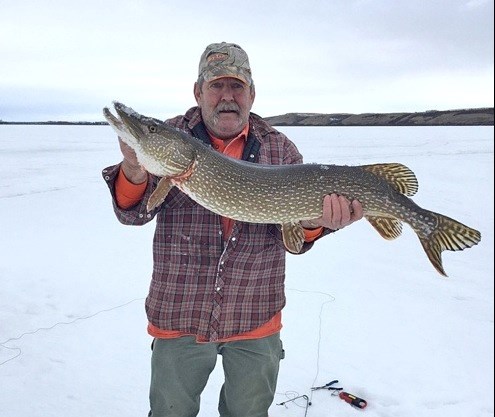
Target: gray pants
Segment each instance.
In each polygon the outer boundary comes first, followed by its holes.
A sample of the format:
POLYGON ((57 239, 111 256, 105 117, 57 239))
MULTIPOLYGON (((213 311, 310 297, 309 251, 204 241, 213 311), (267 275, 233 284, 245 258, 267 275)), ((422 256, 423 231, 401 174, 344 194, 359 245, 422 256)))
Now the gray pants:
POLYGON ((200 396, 205 387, 210 374, 215 367, 218 354, 222 355, 225 380, 220 393, 219 408, 220 417, 267 417, 269 408, 274 398, 279 367, 279 362, 283 357, 282 344, 278 333, 266 338, 222 343, 196 343, 194 336, 174 339, 155 339, 153 347, 150 394, 150 417, 196 417, 200 406, 200 396))

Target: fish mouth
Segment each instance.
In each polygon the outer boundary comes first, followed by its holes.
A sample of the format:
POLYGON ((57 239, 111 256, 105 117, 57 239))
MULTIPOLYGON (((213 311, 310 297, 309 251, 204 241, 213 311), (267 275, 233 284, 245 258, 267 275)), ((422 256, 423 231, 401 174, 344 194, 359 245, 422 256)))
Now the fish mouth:
POLYGON ((121 120, 114 116, 108 107, 103 108, 103 114, 108 123, 113 127, 118 130, 122 130, 123 126, 123 124, 121 120))
POLYGON ((155 118, 142 115, 131 108, 115 100, 113 103, 116 115, 114 115, 110 109, 106 107, 103 110, 103 115, 109 124, 123 141, 129 145, 133 144, 136 145, 140 143, 146 136, 157 132, 157 129, 164 125, 164 122, 155 118))
POLYGON ((103 114, 109 125, 113 127, 113 128, 120 137, 123 138, 129 135, 130 131, 127 124, 122 117, 122 113, 121 106, 124 106, 120 103, 114 102, 114 105, 117 115, 116 117, 107 106, 103 110, 103 114), (120 109, 120 114, 119 112, 120 109))
POLYGON ((145 132, 143 128, 143 125, 140 120, 140 115, 131 108, 119 102, 115 101, 113 103, 115 111, 120 119, 120 122, 125 131, 129 133, 137 139, 141 137, 145 132))
POLYGON ((107 106, 103 110, 103 115, 110 125, 116 132, 120 138, 126 142, 138 140, 144 133, 144 129, 142 123, 140 123, 140 115, 132 109, 119 102, 114 101, 113 103, 116 114, 115 116, 107 106))

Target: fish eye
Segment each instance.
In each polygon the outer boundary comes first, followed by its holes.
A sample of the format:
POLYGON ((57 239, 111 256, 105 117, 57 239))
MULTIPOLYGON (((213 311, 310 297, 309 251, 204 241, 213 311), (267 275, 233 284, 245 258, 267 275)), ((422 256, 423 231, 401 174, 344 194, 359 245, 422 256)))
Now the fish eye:
POLYGON ((156 126, 149 126, 149 131, 152 133, 156 133, 157 131, 157 130, 156 126))

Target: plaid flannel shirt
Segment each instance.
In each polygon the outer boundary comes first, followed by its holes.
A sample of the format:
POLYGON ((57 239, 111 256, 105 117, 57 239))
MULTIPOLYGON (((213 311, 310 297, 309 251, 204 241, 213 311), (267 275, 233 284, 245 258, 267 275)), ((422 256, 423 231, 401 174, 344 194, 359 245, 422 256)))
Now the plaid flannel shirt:
MULTIPOLYGON (((140 203, 126 210, 119 209, 113 197, 114 210, 119 222, 128 225, 144 225, 156 217, 156 226, 153 244, 153 270, 149 293, 146 300, 146 310, 149 322, 160 329, 173 330, 194 335, 201 341, 215 341, 256 329, 268 321, 284 307, 286 301, 284 291, 285 269, 285 250, 278 225, 235 222, 231 236, 226 239, 222 236, 221 217, 202 207, 176 188, 172 189, 162 205, 151 212, 146 212, 146 202, 160 179, 150 175, 146 191, 140 203)), ((252 153, 249 148, 245 158, 259 163, 275 165, 301 163, 302 157, 295 146, 286 136, 269 125, 258 116, 251 112, 249 137, 257 143, 258 152, 252 153)), ((174 117, 166 122, 198 137, 198 127, 203 126, 199 109, 195 106, 183 116, 174 117)), ((113 195, 114 182, 120 169, 119 164, 103 169, 103 175, 113 195)), ((302 252, 307 251, 314 243, 305 243, 302 252)))

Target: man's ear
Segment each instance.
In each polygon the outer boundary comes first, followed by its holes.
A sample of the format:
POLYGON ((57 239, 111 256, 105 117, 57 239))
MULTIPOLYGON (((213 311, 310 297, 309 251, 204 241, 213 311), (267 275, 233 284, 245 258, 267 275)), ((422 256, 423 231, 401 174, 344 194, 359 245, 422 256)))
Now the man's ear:
POLYGON ((196 82, 195 81, 193 90, 194 96, 198 105, 201 103, 199 103, 200 99, 201 91, 198 83, 196 82))
POLYGON ((255 96, 256 95, 255 88, 254 84, 253 83, 251 90, 251 94, 252 102, 254 102, 255 96))

